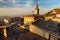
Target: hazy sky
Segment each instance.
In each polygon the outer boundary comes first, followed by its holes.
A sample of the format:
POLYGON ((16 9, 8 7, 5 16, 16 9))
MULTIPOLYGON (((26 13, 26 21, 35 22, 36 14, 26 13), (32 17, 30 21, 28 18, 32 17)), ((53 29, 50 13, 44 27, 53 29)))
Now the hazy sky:
MULTIPOLYGON (((12 16, 19 15, 23 15, 34 14, 31 12, 35 10, 34 9, 36 5, 36 0, 0 0, 0 16, 12 16)), ((55 8, 60 8, 60 0, 38 0, 39 7, 40 11, 40 14, 43 14, 55 8)))

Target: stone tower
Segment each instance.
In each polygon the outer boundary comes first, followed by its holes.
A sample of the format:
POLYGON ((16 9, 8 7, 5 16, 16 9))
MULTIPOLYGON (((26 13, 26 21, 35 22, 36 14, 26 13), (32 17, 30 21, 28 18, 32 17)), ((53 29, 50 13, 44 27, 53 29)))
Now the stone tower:
POLYGON ((36 6, 34 11, 35 15, 39 15, 39 6, 38 8, 39 4, 38 6, 38 0, 36 2, 36 6))

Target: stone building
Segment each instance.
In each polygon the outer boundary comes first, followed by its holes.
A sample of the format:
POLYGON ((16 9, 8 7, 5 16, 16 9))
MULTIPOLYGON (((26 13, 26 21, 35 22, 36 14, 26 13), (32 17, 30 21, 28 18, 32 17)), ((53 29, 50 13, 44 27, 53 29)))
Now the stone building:
POLYGON ((47 21, 48 20, 52 20, 58 22, 60 22, 60 8, 56 8, 52 10, 45 15, 45 20, 47 21))
POLYGON ((35 10, 34 10, 32 15, 25 15, 24 18, 24 24, 31 22, 31 23, 37 20, 38 19, 44 20, 43 19, 45 18, 41 15, 39 15, 39 6, 37 1, 36 5, 35 10))
POLYGON ((28 16, 24 16, 24 24, 34 22, 34 16, 32 15, 26 15, 28 16))

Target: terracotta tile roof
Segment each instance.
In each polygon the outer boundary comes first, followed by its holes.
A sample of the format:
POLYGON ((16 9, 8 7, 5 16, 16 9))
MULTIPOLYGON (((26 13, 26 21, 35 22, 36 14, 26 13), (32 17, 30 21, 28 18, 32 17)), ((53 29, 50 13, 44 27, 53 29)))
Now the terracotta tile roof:
POLYGON ((56 8, 52 10, 47 13, 47 14, 51 15, 50 14, 60 14, 60 8, 56 8), (56 13, 54 13, 54 12, 55 12, 56 13))
POLYGON ((0 26, 4 26, 5 25, 4 21, 0 21, 0 26))
POLYGON ((43 15, 42 15, 33 15, 35 19, 42 19, 43 21, 44 17, 43 15))
POLYGON ((58 28, 58 22, 57 22, 50 20, 46 21, 42 20, 37 20, 36 22, 32 23, 33 25, 37 26, 37 27, 42 29, 56 36, 56 37, 60 39, 60 28, 58 28), (53 33, 51 33, 51 32, 52 32, 53 33))
POLYGON ((8 38, 9 40, 48 40, 38 35, 30 32, 30 31, 24 30, 20 28, 17 28, 14 26, 13 28, 10 29, 10 28, 7 28, 8 31, 8 38), (15 28, 14 27, 15 27, 15 28))
POLYGON ((57 9, 54 9, 56 13, 60 14, 60 8, 55 8, 57 9))

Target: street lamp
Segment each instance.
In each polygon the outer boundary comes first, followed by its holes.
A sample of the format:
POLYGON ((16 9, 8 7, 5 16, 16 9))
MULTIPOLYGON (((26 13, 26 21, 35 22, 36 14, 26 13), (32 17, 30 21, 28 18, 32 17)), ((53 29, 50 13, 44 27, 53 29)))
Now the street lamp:
POLYGON ((8 19, 4 18, 4 20, 3 20, 6 25, 3 29, 4 38, 5 36, 7 39, 7 32, 6 27, 7 29, 7 24, 9 23, 8 19))

